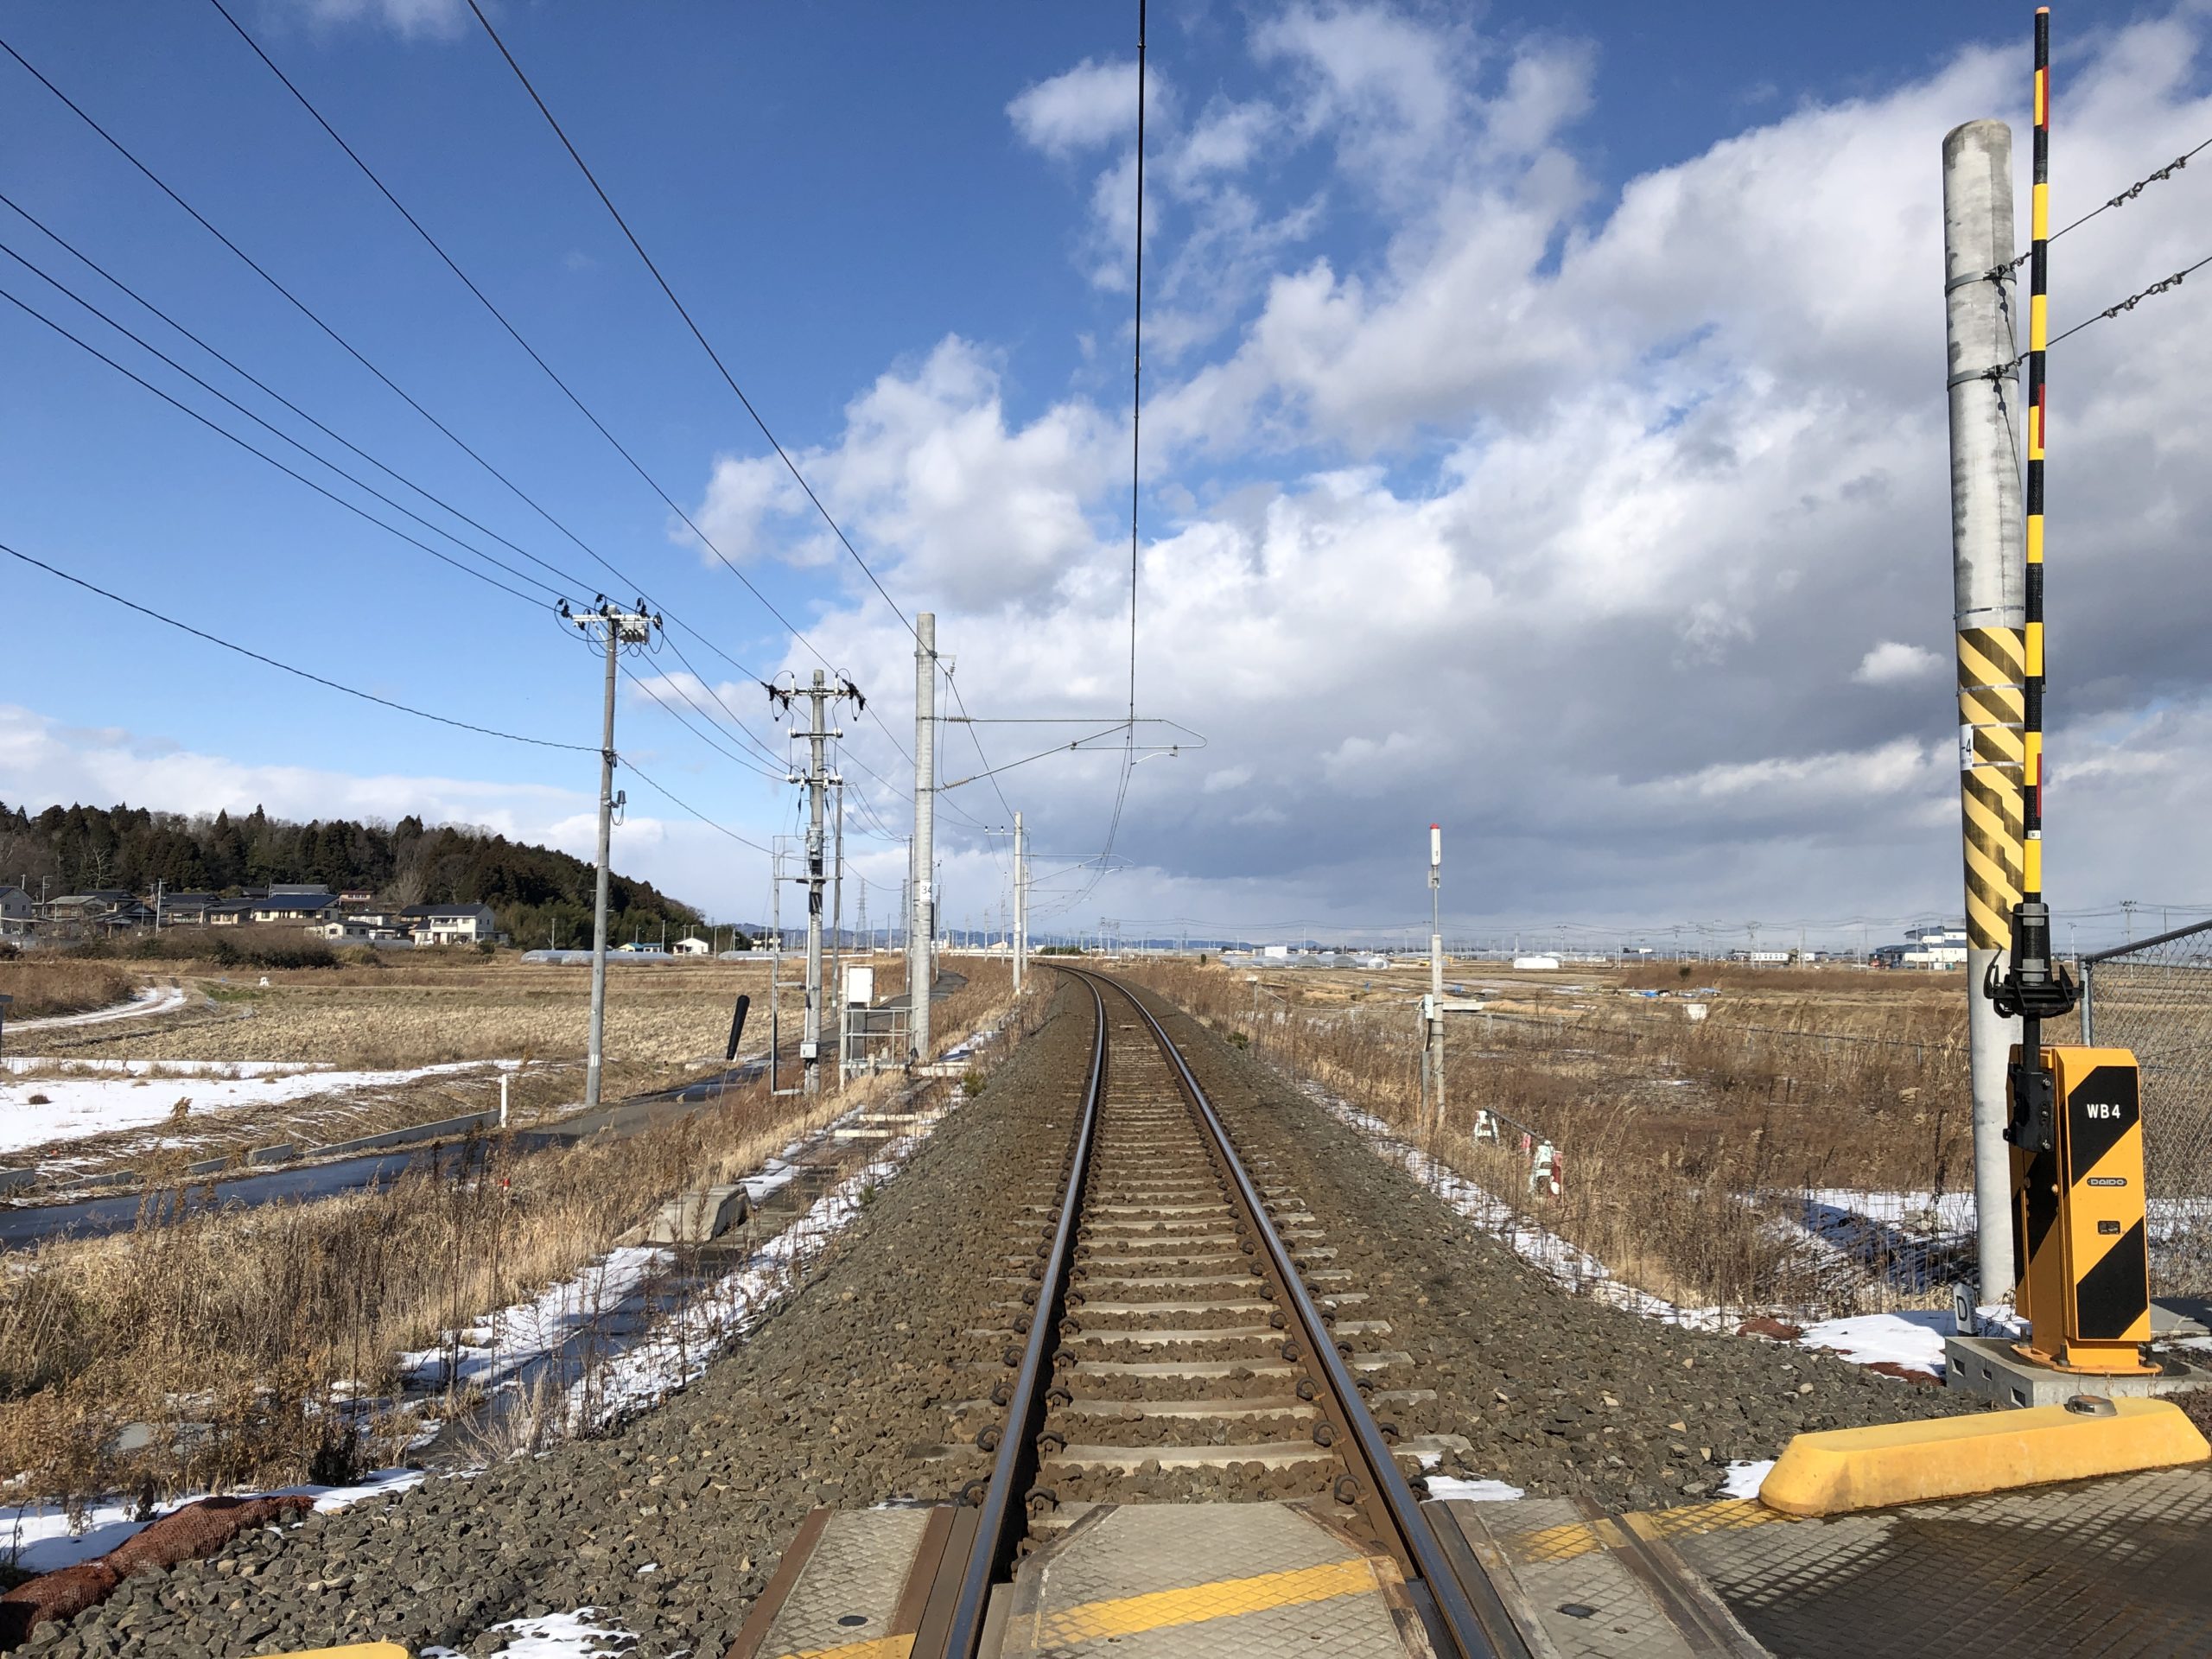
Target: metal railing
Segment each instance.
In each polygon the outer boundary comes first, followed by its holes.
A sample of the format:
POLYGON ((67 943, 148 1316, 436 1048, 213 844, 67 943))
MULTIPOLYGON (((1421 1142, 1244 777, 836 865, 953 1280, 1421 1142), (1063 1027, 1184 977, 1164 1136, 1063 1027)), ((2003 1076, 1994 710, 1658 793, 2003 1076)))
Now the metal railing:
POLYGON ((2142 1071, 2146 1199, 2149 1204, 2152 1287, 2161 1294, 2212 1294, 2212 920, 2081 957, 2082 991, 2080 1012, 2083 1043, 2133 1050, 2142 1071))

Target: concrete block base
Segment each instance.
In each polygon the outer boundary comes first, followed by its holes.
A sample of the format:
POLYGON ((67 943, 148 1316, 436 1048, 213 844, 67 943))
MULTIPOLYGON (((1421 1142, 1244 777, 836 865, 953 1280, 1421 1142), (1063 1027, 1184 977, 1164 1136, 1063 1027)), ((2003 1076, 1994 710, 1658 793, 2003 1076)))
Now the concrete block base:
POLYGON ((2010 1338, 1952 1337, 1945 1341, 1946 1386, 1978 1395, 2007 1407, 2029 1408, 2059 1405, 2079 1395, 2113 1397, 2151 1397, 2184 1389, 2212 1386, 2212 1370, 2170 1354, 2165 1357, 2166 1373, 2154 1376, 2100 1376, 2061 1371, 2035 1364, 2015 1353, 2010 1338))
POLYGON ((743 1222, 748 1212, 748 1200, 742 1185, 718 1185, 689 1191, 664 1205, 647 1228, 646 1243, 668 1245, 708 1243, 743 1222))

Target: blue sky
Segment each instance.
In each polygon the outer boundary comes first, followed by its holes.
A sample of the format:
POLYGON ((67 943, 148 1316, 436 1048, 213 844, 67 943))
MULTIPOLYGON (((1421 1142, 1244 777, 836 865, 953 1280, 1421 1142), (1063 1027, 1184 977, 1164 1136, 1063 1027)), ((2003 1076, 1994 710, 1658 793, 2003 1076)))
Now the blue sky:
MULTIPOLYGON (((1205 729, 1207 753, 1139 768, 1122 849, 1139 866, 1084 899, 1084 910, 1237 924, 1384 918, 1421 908, 1382 848, 1433 816, 1492 853, 1468 920, 1899 916, 1949 906, 1955 877, 1938 752, 1948 721, 1941 678, 1885 645, 1942 655, 1940 311, 1926 302, 1935 148, 1944 125, 2011 112, 2024 84, 2024 8, 1156 6, 1147 710, 1205 729), (1865 522, 1822 515, 1836 548, 1763 579, 1789 501, 1851 480, 1817 478, 1822 420, 1864 421, 1895 454, 1836 456, 1871 480, 1865 522), (1662 594, 1579 558, 1606 525, 1694 515, 1662 594), (1798 684, 1847 550, 1880 544, 1823 692, 1798 684), (1870 769, 1842 847, 1834 807, 1798 790, 1807 753, 1870 769), (1528 688, 1573 676, 1598 647, 1626 678, 1586 705, 1528 688), (1649 405, 1648 429, 1605 428, 1598 410, 1649 405), (1618 710, 1646 706, 1643 733, 1624 737, 1618 710)), ((1135 9, 501 5, 494 21, 767 419, 908 610, 933 607, 979 713, 1118 706, 1126 567, 1126 133, 1135 9)), ((232 10, 588 403, 899 728, 911 688, 895 621, 759 467, 762 446, 466 10, 441 0, 236 0, 232 10)), ((594 548, 747 669, 813 662, 715 565, 674 534, 659 501, 505 338, 208 5, 18 1, 0 34, 364 353, 594 548)), ((0 307, 0 538, 184 619, 385 695, 525 734, 588 742, 596 677, 545 611, 479 585, 281 477, 12 308, 0 307)), ((586 846, 591 758, 512 747, 410 721, 287 681, 16 568, 0 797, 132 799, 207 810, 243 790, 296 816, 428 810, 586 846)), ((616 585, 573 544, 378 385, 16 67, 0 60, 0 190, 346 438, 580 580, 547 579, 578 601, 616 585)), ((2061 21, 2062 68, 2084 75, 2079 136, 2061 127, 2085 203, 2204 111, 2202 11, 2103 6, 2061 21)), ((2102 658, 2082 714, 2132 765, 2199 709, 2192 614, 2152 626, 2152 649, 2102 658)), ((787 822, 791 791, 741 774, 648 702, 626 699, 620 741, 683 798, 756 839, 787 822)), ((638 827, 620 855, 722 914, 754 914, 762 861, 632 786, 638 827)), ((1042 764, 1007 776, 1048 845, 1099 842, 1114 771, 1106 762, 1042 764)), ((2206 221, 2185 175, 2083 264, 2081 289, 2152 275, 2166 237, 2206 221)), ((264 407, 22 221, 0 208, 0 238, 223 387, 264 407)), ((2181 495, 2107 526, 2120 580, 2097 628, 2178 557, 2181 495)), ((15 264, 0 284, 226 423, 240 423, 15 264)), ((949 826, 956 913, 996 902, 999 862, 969 824, 949 826)), ((2155 868, 2084 880, 2083 905, 2157 887, 2155 868)), ((2202 310, 2176 299, 2154 334, 2202 343, 2202 310)), ((2123 382, 2153 371, 2125 345, 2082 366, 2123 382)), ((897 757, 850 718, 858 761, 899 776, 897 757)), ((1006 815, 982 785, 961 797, 975 821, 1006 815)), ((895 884, 900 855, 879 846, 866 868, 895 884)), ((2145 454, 2117 410, 2104 442, 2145 454)), ((710 679, 742 677, 683 640, 710 679)))

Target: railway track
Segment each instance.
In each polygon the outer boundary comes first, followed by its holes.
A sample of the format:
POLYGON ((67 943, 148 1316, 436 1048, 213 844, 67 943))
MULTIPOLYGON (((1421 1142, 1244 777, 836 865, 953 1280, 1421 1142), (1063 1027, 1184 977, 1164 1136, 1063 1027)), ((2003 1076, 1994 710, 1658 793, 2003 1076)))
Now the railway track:
POLYGON ((1063 1166, 1046 1187, 1028 1196, 1006 1256, 1008 1318, 1002 1379, 990 1399, 1003 1412, 976 1435, 995 1461, 946 1528, 912 1653, 964 1658, 996 1649, 989 1629, 995 1597, 1026 1552, 1099 1511, 1128 1504, 1265 1500, 1297 1503, 1394 1565, 1403 1606, 1438 1655, 1526 1652, 1479 1572, 1450 1560, 1394 1455, 1395 1428, 1375 1411, 1413 1393, 1382 1386, 1406 1357, 1376 1344, 1392 1334, 1382 1322, 1347 1318, 1362 1299, 1328 1264, 1334 1253, 1300 1197, 1273 1184, 1266 1160, 1246 1164, 1187 1063, 1149 1007, 1118 982, 1079 969, 1062 969, 1090 991, 1096 1021, 1088 1084, 1063 1166))

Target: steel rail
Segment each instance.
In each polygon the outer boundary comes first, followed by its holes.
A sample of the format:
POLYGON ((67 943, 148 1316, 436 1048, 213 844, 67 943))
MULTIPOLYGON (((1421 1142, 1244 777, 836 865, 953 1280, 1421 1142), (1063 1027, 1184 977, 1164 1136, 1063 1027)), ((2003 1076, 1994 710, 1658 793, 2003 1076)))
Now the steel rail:
POLYGON ((1072 1260, 1073 1248, 1107 1073, 1108 1023, 1104 999, 1096 982, 1078 975, 1092 994, 1097 1017, 1088 1086, 1058 1213, 1008 1408, 1001 1446, 980 1507, 979 1524, 962 1576, 940 1652, 950 1659, 973 1659, 982 1642, 991 1588, 1005 1573, 1027 1527, 1026 1497, 1020 1490, 1033 1475, 1039 1461, 1036 1438, 1043 1419, 1052 1345, 1055 1344, 1072 1260))
POLYGON ((1495 1659, 1496 1651, 1485 1626, 1427 1522, 1409 1484, 1397 1468, 1393 1452, 1362 1398, 1349 1368, 1256 1189, 1230 1144, 1225 1128, 1178 1047, 1152 1011, 1128 988, 1108 979, 1142 1017, 1214 1140, 1303 1331, 1307 1347, 1323 1371, 1352 1437, 1358 1461, 1380 1498, 1396 1537, 1385 1541, 1414 1569, 1435 1605, 1443 1631, 1463 1659, 1495 1659))

